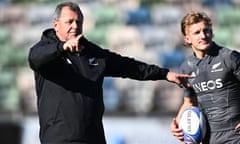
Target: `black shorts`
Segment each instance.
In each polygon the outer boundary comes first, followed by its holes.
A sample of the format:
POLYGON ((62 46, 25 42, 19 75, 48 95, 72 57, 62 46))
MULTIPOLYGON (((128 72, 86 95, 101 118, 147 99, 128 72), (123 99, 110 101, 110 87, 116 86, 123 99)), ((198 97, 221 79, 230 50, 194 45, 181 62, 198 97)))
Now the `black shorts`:
POLYGON ((228 131, 212 132, 211 131, 210 141, 209 139, 209 144, 240 144, 240 130, 226 130, 228 131))

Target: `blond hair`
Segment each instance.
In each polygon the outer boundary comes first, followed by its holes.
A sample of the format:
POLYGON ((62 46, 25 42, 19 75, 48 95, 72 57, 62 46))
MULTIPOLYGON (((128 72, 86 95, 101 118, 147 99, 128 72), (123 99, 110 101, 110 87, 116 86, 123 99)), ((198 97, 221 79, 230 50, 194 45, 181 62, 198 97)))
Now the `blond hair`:
POLYGON ((186 28, 191 25, 204 21, 206 25, 209 25, 207 26, 212 27, 212 21, 207 14, 203 12, 191 11, 192 12, 187 13, 183 18, 181 22, 181 31, 184 36, 186 35, 186 28))

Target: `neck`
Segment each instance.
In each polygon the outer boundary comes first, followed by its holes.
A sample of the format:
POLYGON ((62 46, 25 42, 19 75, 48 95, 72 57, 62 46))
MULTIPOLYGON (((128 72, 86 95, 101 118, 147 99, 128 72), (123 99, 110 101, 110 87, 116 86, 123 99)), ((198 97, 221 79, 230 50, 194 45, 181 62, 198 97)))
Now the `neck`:
POLYGON ((203 59, 207 53, 206 49, 205 51, 194 51, 195 56, 200 59, 203 59))

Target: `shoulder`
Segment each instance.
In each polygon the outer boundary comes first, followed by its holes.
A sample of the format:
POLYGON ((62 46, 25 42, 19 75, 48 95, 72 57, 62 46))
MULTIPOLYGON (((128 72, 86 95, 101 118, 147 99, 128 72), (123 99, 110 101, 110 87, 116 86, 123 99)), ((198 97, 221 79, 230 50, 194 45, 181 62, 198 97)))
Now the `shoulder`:
POLYGON ((230 54, 230 59, 235 61, 239 61, 240 59, 240 53, 239 52, 234 50, 234 52, 233 50, 230 54))
POLYGON ((235 62, 240 60, 240 53, 238 51, 234 50, 224 47, 220 47, 219 51, 219 55, 220 55, 227 60, 232 61, 234 61, 235 62))
POLYGON ((225 61, 226 65, 231 66, 233 66, 240 65, 240 53, 238 51, 234 50, 224 47, 218 46, 219 48, 219 55, 221 58, 222 59, 225 61))
POLYGON ((55 30, 51 28, 52 29, 47 29, 43 31, 41 38, 41 41, 59 41, 56 35, 55 30))
POLYGON ((218 53, 217 54, 218 56, 227 57, 228 57, 235 53, 239 53, 235 51, 226 47, 218 45, 215 43, 213 45, 213 50, 218 53))
POLYGON ((197 63, 197 62, 196 58, 192 55, 188 57, 187 57, 185 61, 181 64, 180 69, 181 73, 185 73, 188 74, 190 70, 191 71, 192 70, 197 63))

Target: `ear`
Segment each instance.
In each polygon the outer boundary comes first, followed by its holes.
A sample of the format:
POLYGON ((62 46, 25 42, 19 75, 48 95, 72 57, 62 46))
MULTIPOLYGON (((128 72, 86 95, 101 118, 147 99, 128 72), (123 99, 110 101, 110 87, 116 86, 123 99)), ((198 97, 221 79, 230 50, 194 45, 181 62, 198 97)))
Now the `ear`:
POLYGON ((184 36, 184 42, 188 44, 191 44, 191 41, 188 36, 184 36))
POLYGON ((55 19, 52 23, 52 25, 56 32, 58 29, 58 23, 55 19))

